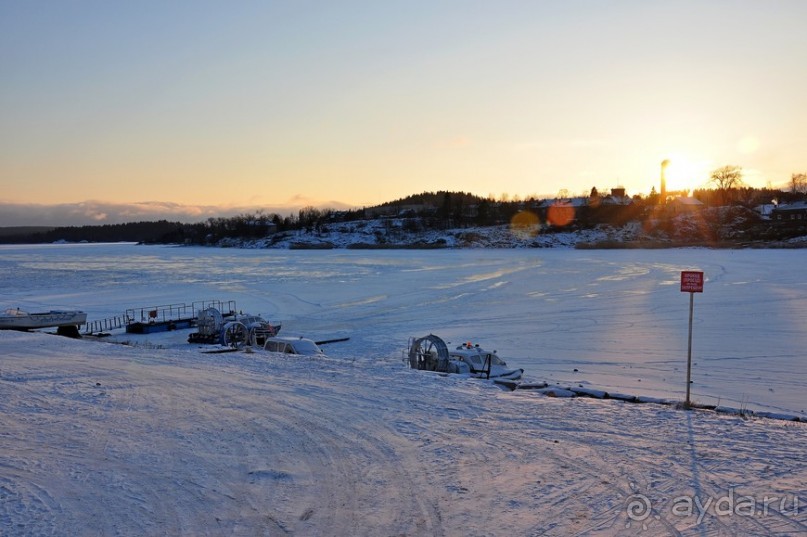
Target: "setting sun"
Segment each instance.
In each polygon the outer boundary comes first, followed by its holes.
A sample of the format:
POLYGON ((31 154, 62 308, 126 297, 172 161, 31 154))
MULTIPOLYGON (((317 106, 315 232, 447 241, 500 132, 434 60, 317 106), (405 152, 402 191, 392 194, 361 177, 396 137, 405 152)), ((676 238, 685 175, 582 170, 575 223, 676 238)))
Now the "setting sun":
POLYGON ((690 195, 694 189, 703 187, 709 182, 710 167, 710 163, 704 159, 699 160, 688 157, 682 154, 671 154, 666 159, 668 163, 665 170, 666 180, 666 192, 687 191, 690 195))

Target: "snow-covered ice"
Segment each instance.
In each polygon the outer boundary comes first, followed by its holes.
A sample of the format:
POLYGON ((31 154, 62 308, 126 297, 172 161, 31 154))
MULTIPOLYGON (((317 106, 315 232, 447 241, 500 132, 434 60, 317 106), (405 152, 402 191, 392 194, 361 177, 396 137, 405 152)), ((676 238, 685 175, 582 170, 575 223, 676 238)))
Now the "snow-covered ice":
POLYGON ((474 341, 497 350, 511 366, 524 368, 527 382, 636 394, 651 399, 683 400, 689 296, 677 289, 680 270, 704 270, 706 291, 695 296, 693 399, 702 403, 805 417, 805 256, 800 250, 727 250, 577 251, 573 250, 303 251, 212 249, 122 245, 0 246, 0 301, 2 306, 84 308, 91 320, 121 314, 126 308, 214 299, 236 300, 239 308, 283 323, 283 333, 322 339, 350 337, 349 341, 326 346, 327 358, 288 357, 262 351, 210 354, 184 342, 188 332, 73 340, 40 333, 0 332, 0 535, 794 535, 807 533, 807 424, 786 421, 588 398, 547 397, 535 390, 504 391, 491 383, 404 369, 401 354, 409 337, 434 333, 451 342, 474 341))

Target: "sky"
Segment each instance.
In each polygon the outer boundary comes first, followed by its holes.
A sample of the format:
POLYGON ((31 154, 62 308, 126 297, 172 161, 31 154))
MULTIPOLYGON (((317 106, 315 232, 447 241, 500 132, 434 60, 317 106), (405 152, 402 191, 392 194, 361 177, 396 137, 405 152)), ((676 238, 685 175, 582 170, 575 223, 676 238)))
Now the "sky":
POLYGON ((470 1, 311 2, 156 2, 54 1, 0 2, 0 225, 99 223, 147 218, 163 210, 184 220, 255 209, 287 215, 307 206, 339 208, 370 206, 425 191, 450 190, 511 199, 625 187, 630 195, 658 190, 661 160, 669 159, 667 189, 705 187, 711 170, 726 165, 742 166, 746 183, 757 187, 786 185, 793 173, 807 172, 807 42, 807 3, 801 0, 492 2, 470 1))

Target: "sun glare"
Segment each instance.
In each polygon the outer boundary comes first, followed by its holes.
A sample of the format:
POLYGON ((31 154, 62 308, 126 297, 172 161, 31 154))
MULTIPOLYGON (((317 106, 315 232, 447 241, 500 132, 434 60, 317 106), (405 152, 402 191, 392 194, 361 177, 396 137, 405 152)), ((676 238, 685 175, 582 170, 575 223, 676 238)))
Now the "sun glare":
POLYGON ((668 192, 679 191, 687 191, 690 195, 694 189, 700 188, 708 183, 709 175, 709 166, 708 162, 695 160, 679 154, 674 154, 668 157, 667 156, 668 164, 665 171, 666 181, 666 188, 668 192))

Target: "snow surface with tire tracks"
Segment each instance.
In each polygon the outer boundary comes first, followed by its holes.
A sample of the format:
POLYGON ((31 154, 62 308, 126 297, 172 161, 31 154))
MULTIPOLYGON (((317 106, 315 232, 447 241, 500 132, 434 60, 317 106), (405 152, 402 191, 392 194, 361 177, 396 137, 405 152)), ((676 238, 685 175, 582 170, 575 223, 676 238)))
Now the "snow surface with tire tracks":
POLYGON ((688 297, 675 289, 678 270, 700 268, 708 274, 705 293, 696 297, 696 396, 700 399, 724 397, 759 408, 804 413, 804 255, 797 251, 561 252, 278 252, 95 245, 0 248, 0 292, 9 305, 82 307, 94 318, 121 313, 125 308, 213 298, 236 299, 241 309, 283 322, 283 332, 324 339, 349 335, 347 342, 326 346, 326 358, 291 357, 258 351, 206 355, 204 347, 186 344, 186 330, 151 336, 122 335, 74 340, 41 333, 0 332, 0 536, 93 535, 446 535, 807 535, 807 424, 588 398, 556 399, 527 390, 505 391, 487 382, 405 369, 400 356, 407 338, 433 332, 453 342, 472 338, 498 349, 512 366, 524 367, 529 378, 680 398, 680 348, 684 344, 688 297))
POLYGON ((155 349, 59 338, 50 335, 2 332, 0 338, 3 356, 0 374, 0 527, 3 535, 791 535, 807 533, 807 473, 804 456, 807 434, 806 424, 729 416, 703 411, 686 412, 669 407, 587 399, 555 399, 524 391, 506 392, 486 382, 325 358, 302 358, 261 352, 206 355, 197 350, 155 349), (728 496, 775 500, 763 516, 716 515, 713 509, 698 522, 698 511, 687 517, 680 513, 681 496, 716 501, 728 496), (638 499, 648 502, 651 511, 630 515, 627 504, 638 499))

